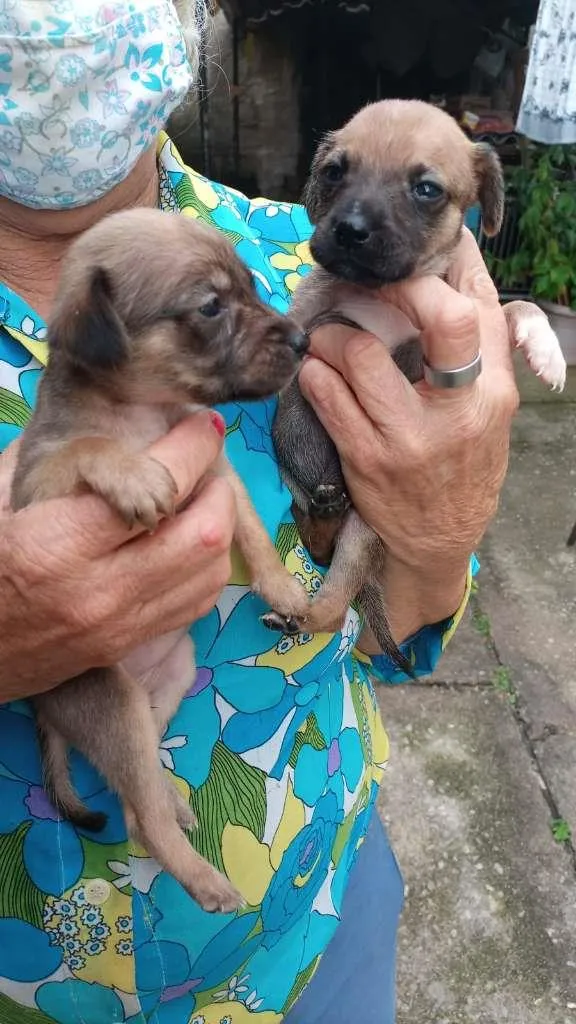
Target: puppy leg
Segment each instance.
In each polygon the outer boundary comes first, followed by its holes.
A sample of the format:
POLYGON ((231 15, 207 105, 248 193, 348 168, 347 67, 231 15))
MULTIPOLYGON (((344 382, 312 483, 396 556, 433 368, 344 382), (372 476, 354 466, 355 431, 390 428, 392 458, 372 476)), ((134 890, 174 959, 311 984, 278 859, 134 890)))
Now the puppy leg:
POLYGON ((323 519, 342 518, 350 504, 337 450, 312 408, 302 395, 296 377, 280 394, 273 429, 273 438, 283 477, 297 504, 304 514, 323 519))
POLYGON ((260 595, 271 606, 287 616, 306 616, 310 601, 305 589, 299 581, 289 573, 283 564, 276 549, 265 530, 240 479, 227 461, 222 468, 234 491, 237 509, 237 520, 235 539, 248 567, 253 592, 260 595))
POLYGON ((130 528, 139 523, 151 532, 155 529, 160 518, 174 513, 177 487, 171 473, 159 462, 146 454, 132 451, 120 442, 104 437, 85 437, 75 439, 54 454, 48 456, 31 471, 26 480, 26 491, 31 493, 36 501, 67 494, 84 487, 103 497, 118 513, 130 528))
POLYGON ((278 613, 277 609, 263 617, 263 621, 269 628, 281 630, 286 633, 309 632, 336 632, 341 628, 349 606, 358 595, 371 572, 376 558, 380 559, 381 542, 377 536, 363 521, 353 509, 348 515, 338 536, 331 566, 317 595, 310 604, 305 618, 292 613, 290 619, 278 613))
POLYGON ((82 802, 72 784, 68 760, 68 744, 66 740, 42 714, 35 700, 37 722, 43 769, 43 777, 44 787, 53 805, 64 818, 89 831, 100 832, 106 825, 107 815, 101 812, 93 812, 82 802))
POLYGON ((159 761, 157 728, 144 690, 120 668, 93 670, 71 680, 40 698, 41 711, 53 726, 55 722, 70 744, 76 746, 102 774, 120 797, 126 809, 129 822, 133 823, 145 849, 208 911, 232 912, 243 903, 242 898, 225 877, 194 850, 178 825, 175 811, 176 799, 159 761))
POLYGON ((528 363, 533 371, 555 390, 562 391, 566 378, 566 363, 557 337, 552 329, 545 313, 536 304, 520 301, 514 301, 503 306, 507 321, 512 345, 522 350, 528 363))

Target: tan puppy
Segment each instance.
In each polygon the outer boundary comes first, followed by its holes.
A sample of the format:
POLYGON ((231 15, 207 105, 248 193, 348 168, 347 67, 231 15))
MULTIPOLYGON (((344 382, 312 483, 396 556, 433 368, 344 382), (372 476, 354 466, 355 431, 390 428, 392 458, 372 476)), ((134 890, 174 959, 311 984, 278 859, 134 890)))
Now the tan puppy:
MULTIPOLYGON (((499 159, 488 145, 473 145, 450 116, 430 105, 415 101, 384 101, 364 108, 341 130, 328 136, 317 151, 306 192, 306 205, 315 229, 310 248, 318 266, 305 278, 295 294, 291 314, 307 331, 324 322, 344 322, 367 329, 381 338, 412 383, 423 377, 422 351, 415 327, 394 307, 384 305, 373 293, 379 286, 424 274, 445 275, 461 236, 466 211, 478 201, 481 206, 485 233, 495 235, 501 227, 504 207, 504 183, 499 159)), ((306 619, 272 613, 264 617, 267 625, 286 632, 335 630, 340 629, 349 604, 356 598, 382 648, 390 652, 403 667, 409 669, 392 640, 387 626, 382 585, 385 552, 379 539, 351 507, 336 450, 308 403, 302 398, 296 378, 281 395, 273 435, 283 473, 294 498, 294 514, 303 539, 318 563, 332 565, 306 619)), ((563 387, 566 369, 560 346, 543 312, 531 304, 515 302, 505 307, 512 345, 522 348, 533 370, 554 387, 563 387)))
MULTIPOLYGON (((50 359, 38 392, 37 406, 20 446, 11 494, 12 508, 88 489, 102 496, 129 525, 154 530, 161 518, 175 514, 176 485, 168 470, 144 451, 195 407, 271 395, 292 377, 308 340, 292 323, 258 301, 250 274, 222 234, 183 216, 142 209, 115 214, 91 229, 69 249, 48 331, 50 359)), ((181 829, 195 824, 191 809, 162 771, 158 752, 159 740, 189 686, 190 672, 152 682, 146 666, 154 661, 150 645, 131 660, 140 667, 138 680, 119 667, 93 669, 33 699, 42 745, 46 787, 63 815, 88 829, 102 829, 106 816, 87 810, 72 788, 67 761, 68 745, 79 748, 121 797, 129 830, 206 910, 231 911, 243 901, 225 877, 195 852, 181 829)), ((303 588, 283 567, 237 476, 223 458, 218 471, 228 475, 236 493, 238 512, 236 538, 248 565, 253 589, 281 611, 305 613, 308 599, 303 588)))

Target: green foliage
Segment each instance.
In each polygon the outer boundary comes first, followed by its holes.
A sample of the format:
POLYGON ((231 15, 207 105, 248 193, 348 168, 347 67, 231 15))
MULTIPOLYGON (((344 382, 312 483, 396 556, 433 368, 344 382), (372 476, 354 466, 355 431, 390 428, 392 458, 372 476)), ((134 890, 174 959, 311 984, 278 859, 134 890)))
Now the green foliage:
POLYGON ((516 197, 519 210, 519 245, 517 251, 505 259, 491 258, 492 268, 498 275, 502 286, 506 288, 526 287, 534 297, 571 307, 576 309, 576 146, 533 146, 527 151, 523 165, 511 171, 508 180, 510 194, 516 197))
POLYGON ((563 818, 555 819, 551 822, 551 829, 555 841, 560 844, 567 844, 571 841, 572 833, 569 823, 563 818))
POLYGON ((495 671, 492 678, 492 683, 495 689, 506 697, 510 704, 514 706, 517 702, 517 697, 512 680, 510 670, 505 666, 499 666, 495 671))

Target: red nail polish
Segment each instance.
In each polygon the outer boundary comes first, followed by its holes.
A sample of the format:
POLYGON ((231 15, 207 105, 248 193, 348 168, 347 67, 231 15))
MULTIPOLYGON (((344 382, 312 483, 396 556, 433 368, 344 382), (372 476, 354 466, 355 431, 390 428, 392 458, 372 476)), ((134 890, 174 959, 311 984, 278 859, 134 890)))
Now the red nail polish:
POLYGON ((211 410, 210 417, 213 425, 220 437, 224 438, 226 431, 226 426, 224 418, 217 412, 211 410))

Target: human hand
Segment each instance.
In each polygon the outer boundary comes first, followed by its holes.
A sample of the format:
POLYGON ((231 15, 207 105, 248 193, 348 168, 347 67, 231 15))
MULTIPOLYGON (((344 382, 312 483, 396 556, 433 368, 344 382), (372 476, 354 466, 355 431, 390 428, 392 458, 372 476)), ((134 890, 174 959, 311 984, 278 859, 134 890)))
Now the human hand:
MULTIPOLYGON (((235 521, 235 502, 229 483, 217 477, 207 479, 188 507, 171 520, 162 522, 154 535, 129 531, 103 500, 93 495, 74 496, 40 503, 0 518, 0 701, 33 694, 93 666, 113 664, 145 641, 191 623, 209 612, 230 577, 230 551, 235 521)), ((152 446, 149 452, 171 471, 177 484, 179 502, 192 493, 222 450, 222 437, 213 413, 203 412, 189 418, 152 446)), ((0 458, 0 484, 8 475, 8 452, 0 458)))
POLYGON ((396 367, 382 342, 371 335, 332 325, 318 330, 311 341, 314 358, 306 360, 299 376, 301 388, 338 448, 347 484, 356 509, 382 539, 387 549, 387 593, 396 636, 402 638, 427 622, 435 622, 453 613, 462 599, 468 562, 496 509, 507 466, 511 422, 518 403, 506 323, 495 290, 472 236, 465 232, 447 283, 433 277, 420 278, 382 289, 382 299, 398 307, 422 333, 422 345, 429 364, 445 370, 470 363, 481 348, 484 370, 474 384, 455 390, 438 390, 421 381, 413 388, 396 367), (418 593, 418 603, 405 614, 399 604, 413 604, 418 593))

